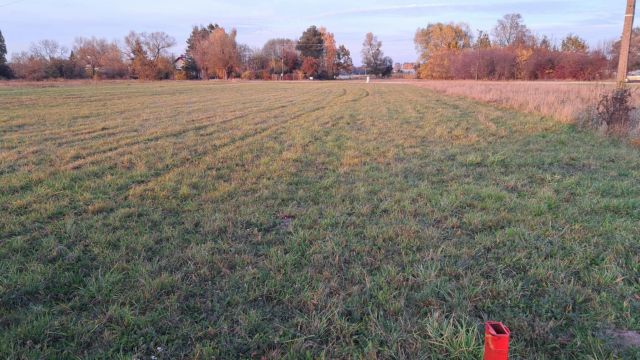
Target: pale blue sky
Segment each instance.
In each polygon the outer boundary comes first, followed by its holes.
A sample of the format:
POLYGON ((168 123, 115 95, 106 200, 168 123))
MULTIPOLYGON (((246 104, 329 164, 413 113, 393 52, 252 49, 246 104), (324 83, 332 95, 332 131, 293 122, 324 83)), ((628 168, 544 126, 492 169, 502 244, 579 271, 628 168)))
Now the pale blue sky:
POLYGON ((309 25, 325 26, 335 34, 338 43, 343 43, 350 48, 355 61, 359 65, 361 44, 365 33, 371 31, 383 42, 383 50, 397 62, 414 61, 417 57, 412 39, 416 29, 432 22, 467 22, 475 33, 476 29, 490 30, 498 18, 506 13, 517 12, 522 14, 527 25, 537 34, 546 34, 557 40, 570 32, 577 33, 595 46, 604 41, 619 37, 624 16, 625 0, 579 0, 558 1, 540 0, 493 0, 369 1, 342 1, 338 0, 306 1, 277 0, 273 1, 142 0, 120 0, 104 1, 82 0, 0 0, 0 29, 4 34, 10 54, 28 49, 30 43, 42 39, 54 39, 69 47, 77 36, 95 36, 121 40, 130 30, 143 31, 164 31, 175 37, 179 44, 174 50, 175 54, 183 52, 185 41, 193 25, 214 22, 228 28, 235 27, 238 31, 238 41, 253 46, 261 46, 267 40, 274 37, 298 38, 309 25))

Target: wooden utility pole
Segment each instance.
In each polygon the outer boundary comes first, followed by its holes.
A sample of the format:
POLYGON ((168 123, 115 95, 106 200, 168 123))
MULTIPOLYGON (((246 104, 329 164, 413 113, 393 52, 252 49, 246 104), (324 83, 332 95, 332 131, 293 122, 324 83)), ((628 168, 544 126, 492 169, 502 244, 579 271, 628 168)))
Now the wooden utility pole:
POLYGON ((629 56, 635 11, 636 1, 634 0, 627 0, 626 12, 624 26, 621 43, 619 63, 617 77, 618 84, 623 85, 626 81, 628 70, 629 56))

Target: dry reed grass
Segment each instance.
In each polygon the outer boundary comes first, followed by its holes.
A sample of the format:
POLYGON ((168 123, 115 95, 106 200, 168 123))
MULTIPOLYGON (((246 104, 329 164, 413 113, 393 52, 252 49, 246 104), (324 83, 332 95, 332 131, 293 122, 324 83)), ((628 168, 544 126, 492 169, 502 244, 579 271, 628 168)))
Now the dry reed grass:
MULTIPOLYGON (((595 106, 602 95, 614 89, 615 83, 553 82, 494 82, 462 81, 421 81, 411 83, 418 86, 431 89, 451 95, 465 96, 473 99, 519 110, 551 117, 566 123, 575 122, 584 111, 590 106, 595 106)), ((633 85, 632 103, 636 106, 640 105, 640 94, 636 85, 633 85)))

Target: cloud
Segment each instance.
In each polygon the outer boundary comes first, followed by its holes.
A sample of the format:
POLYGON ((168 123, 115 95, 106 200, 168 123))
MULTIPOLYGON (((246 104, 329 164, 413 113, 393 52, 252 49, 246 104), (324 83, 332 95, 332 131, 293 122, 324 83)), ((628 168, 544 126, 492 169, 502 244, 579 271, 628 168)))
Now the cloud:
POLYGON ((409 13, 415 15, 418 10, 429 10, 452 11, 464 14, 470 11, 511 12, 515 12, 528 9, 532 7, 538 10, 557 8, 557 1, 547 0, 531 0, 499 1, 495 0, 493 1, 457 1, 439 2, 420 4, 415 3, 411 4, 363 6, 356 8, 320 13, 314 16, 318 18, 325 18, 345 16, 352 16, 382 14, 400 13, 404 14, 409 13), (550 6, 543 6, 546 4, 550 6))
MULTIPOLYGON (((379 6, 365 8, 363 7, 323 13, 316 15, 318 18, 353 15, 362 15, 380 13, 386 13, 399 11, 427 9, 442 8, 451 7, 451 3, 435 3, 431 4, 411 4, 401 5, 379 6)), ((457 3, 456 6, 462 6, 473 5, 473 3, 457 3)))

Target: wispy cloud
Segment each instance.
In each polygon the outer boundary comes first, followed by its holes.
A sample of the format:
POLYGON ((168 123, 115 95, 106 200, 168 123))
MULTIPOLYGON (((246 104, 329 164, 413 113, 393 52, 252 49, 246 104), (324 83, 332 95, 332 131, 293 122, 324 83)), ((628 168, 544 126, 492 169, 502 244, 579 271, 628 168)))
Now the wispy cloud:
MULTIPOLYGON (((363 7, 341 10, 329 12, 321 13, 315 16, 319 18, 354 15, 363 15, 379 13, 387 13, 397 11, 413 10, 430 9, 452 7, 451 3, 433 3, 431 4, 411 4, 399 5, 381 6, 363 7)), ((456 6, 466 6, 473 5, 473 3, 456 3, 456 6)))
POLYGON ((554 0, 526 0, 504 1, 495 0, 481 1, 454 1, 426 3, 419 3, 388 5, 364 5, 357 7, 327 12, 320 13, 314 16, 318 18, 328 18, 333 17, 383 14, 404 13, 411 14, 421 10, 454 11, 465 14, 471 11, 514 12, 534 6, 541 11, 545 9, 557 8, 558 2, 554 0))

